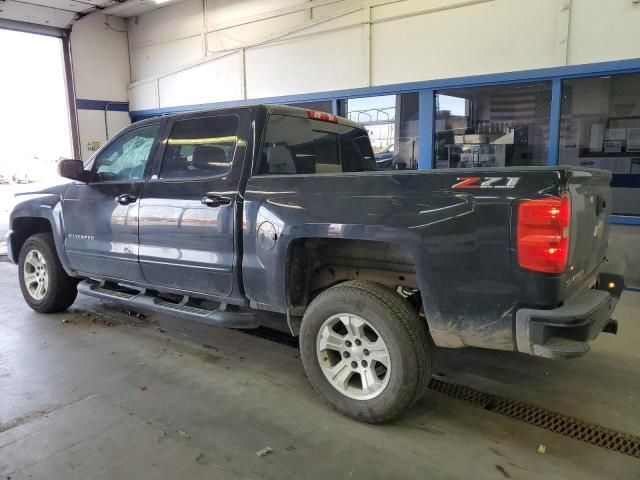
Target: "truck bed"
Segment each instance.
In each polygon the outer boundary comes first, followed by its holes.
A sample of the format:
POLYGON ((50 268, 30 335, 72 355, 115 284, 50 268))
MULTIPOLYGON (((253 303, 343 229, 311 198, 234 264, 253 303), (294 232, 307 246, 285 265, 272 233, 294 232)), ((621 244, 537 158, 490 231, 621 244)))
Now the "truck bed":
POLYGON ((557 307, 577 290, 594 281, 596 269, 604 260, 608 227, 605 218, 610 213, 609 173, 600 170, 568 167, 525 167, 492 169, 451 169, 426 172, 410 171, 299 175, 253 176, 246 185, 245 218, 256 219, 244 228, 243 276, 247 296, 262 308, 283 312, 288 304, 286 285, 287 271, 277 267, 294 243, 309 238, 324 238, 334 242, 346 239, 370 242, 371 262, 381 257, 377 245, 390 245, 414 266, 425 314, 432 334, 445 346, 471 345, 514 350, 514 311, 521 306, 549 309, 557 307), (565 193, 572 197, 572 230, 569 268, 566 273, 553 275, 530 272, 518 267, 514 254, 514 206, 518 199, 565 193), (257 229, 266 221, 272 224, 279 239, 273 250, 266 250, 254 241, 257 229), (598 195, 602 211, 596 212, 598 195))

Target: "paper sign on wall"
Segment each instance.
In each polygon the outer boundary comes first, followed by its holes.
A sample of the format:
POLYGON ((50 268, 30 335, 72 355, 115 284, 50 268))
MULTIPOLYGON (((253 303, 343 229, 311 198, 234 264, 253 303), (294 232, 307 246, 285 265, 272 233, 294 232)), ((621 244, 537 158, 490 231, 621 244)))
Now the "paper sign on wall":
POLYGON ((627 134, 627 152, 635 152, 640 151, 640 128, 629 128, 627 134))
POLYGON ((101 146, 101 142, 96 140, 92 140, 92 141, 87 142, 87 149, 89 152, 93 152, 97 151, 100 147, 101 146))

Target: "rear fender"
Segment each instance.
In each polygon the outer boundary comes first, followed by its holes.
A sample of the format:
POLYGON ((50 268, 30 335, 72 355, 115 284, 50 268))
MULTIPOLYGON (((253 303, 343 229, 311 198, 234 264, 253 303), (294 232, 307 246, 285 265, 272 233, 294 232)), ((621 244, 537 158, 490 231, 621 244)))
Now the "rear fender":
POLYGON ((250 247, 245 249, 243 267, 246 293, 256 307, 288 314, 293 317, 300 316, 302 312, 298 309, 290 310, 289 293, 292 284, 289 275, 293 250, 300 240, 328 240, 332 239, 373 241, 392 245, 407 252, 416 271, 417 280, 428 323, 430 329, 438 328, 437 320, 443 317, 431 305, 430 299, 435 295, 428 279, 428 266, 421 257, 421 235, 390 227, 353 224, 337 224, 321 223, 281 226, 273 222, 277 239, 273 248, 267 251, 258 240, 255 244, 255 252, 250 247))

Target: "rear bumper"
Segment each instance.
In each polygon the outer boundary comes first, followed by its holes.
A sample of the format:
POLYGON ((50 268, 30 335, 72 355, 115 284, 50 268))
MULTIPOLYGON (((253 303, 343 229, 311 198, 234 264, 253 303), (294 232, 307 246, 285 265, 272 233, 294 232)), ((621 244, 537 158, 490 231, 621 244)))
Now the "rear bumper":
POLYGON ((590 351, 589 342, 596 338, 605 329, 614 333, 617 329, 617 324, 611 317, 624 286, 624 264, 605 263, 599 273, 595 288, 591 289, 585 288, 579 291, 569 298, 559 308, 547 310, 524 308, 518 310, 516 314, 516 342, 518 351, 532 355, 550 358, 567 358, 580 356, 590 351))

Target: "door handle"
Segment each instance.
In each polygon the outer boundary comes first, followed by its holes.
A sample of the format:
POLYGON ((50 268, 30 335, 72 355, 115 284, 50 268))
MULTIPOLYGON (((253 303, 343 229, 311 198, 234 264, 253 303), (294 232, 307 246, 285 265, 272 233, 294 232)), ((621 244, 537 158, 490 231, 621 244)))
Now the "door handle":
POLYGON ((115 198, 115 202, 121 205, 127 205, 133 203, 137 201, 137 197, 134 196, 129 194, 121 194, 115 198))
POLYGON ((208 194, 203 196, 201 200, 202 204, 209 207, 216 207, 224 205, 228 205, 232 202, 230 198, 215 194, 208 194))

